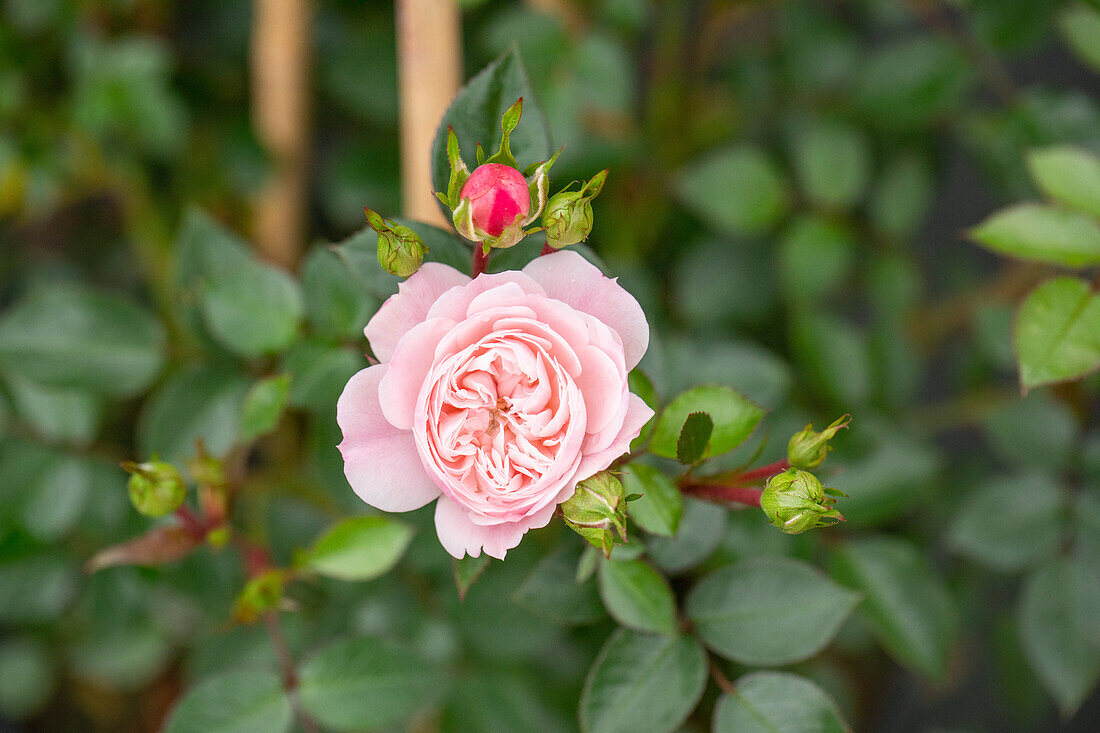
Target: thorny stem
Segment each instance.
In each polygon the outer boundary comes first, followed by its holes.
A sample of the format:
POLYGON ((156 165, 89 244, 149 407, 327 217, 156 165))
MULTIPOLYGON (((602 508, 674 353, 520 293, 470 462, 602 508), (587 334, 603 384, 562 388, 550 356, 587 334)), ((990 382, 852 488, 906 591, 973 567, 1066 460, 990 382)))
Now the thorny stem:
POLYGON ((475 243, 473 250, 472 273, 473 277, 475 278, 486 271, 489 259, 489 253, 487 253, 481 243, 475 243))
POLYGON ((681 487, 683 492, 701 499, 719 503, 738 503, 759 508, 762 489, 753 487, 719 485, 699 483, 690 483, 681 487))

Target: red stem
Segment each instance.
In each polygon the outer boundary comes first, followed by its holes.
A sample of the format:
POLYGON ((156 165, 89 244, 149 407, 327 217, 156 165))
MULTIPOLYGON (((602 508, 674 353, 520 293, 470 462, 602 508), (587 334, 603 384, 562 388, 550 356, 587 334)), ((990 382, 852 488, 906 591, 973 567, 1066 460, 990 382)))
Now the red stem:
POLYGON ((544 244, 540 252, 539 256, 541 256, 554 253, 556 250, 551 246, 547 240, 544 244))
POLYGON ((786 458, 776 462, 753 470, 738 474, 735 479, 738 483, 745 482, 752 482, 761 479, 766 479, 790 468, 790 463, 786 458))
POLYGON ((183 527, 194 540, 201 541, 205 538, 209 530, 207 523, 204 518, 199 516, 189 507, 185 505, 182 505, 176 509, 175 514, 183 527))
POLYGON ((690 484, 682 488, 684 493, 712 501, 737 503, 759 507, 762 489, 751 487, 701 484, 690 484))
POLYGON ((474 278, 486 272, 489 259, 489 255, 485 251, 482 243, 475 243, 473 250, 472 273, 474 278))

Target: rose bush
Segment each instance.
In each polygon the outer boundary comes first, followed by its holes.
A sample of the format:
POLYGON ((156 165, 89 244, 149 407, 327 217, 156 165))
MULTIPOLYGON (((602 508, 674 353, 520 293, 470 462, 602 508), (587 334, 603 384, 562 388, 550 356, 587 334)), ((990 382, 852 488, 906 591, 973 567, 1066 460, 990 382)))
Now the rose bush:
POLYGON ((641 307, 628 292, 575 252, 563 251, 535 259, 522 270, 472 278, 444 264, 428 263, 405 282, 368 323, 365 333, 379 362, 355 374, 338 401, 337 419, 344 436, 340 445, 349 484, 366 503, 385 511, 410 511, 437 499, 435 525, 441 544, 455 557, 487 555, 501 559, 529 529, 546 526, 558 504, 571 497, 578 482, 604 469, 626 451, 654 412, 627 387, 627 374, 639 361, 648 346, 649 328, 641 307))

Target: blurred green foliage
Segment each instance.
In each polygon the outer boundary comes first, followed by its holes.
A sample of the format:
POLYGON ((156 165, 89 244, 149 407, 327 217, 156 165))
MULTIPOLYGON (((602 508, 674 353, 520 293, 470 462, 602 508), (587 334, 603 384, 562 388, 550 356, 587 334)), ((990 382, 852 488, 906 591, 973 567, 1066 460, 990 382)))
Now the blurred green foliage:
MULTIPOLYGON (((231 515, 238 532, 307 579, 289 587, 283 623, 299 680, 294 703, 332 731, 369 728, 459 731, 664 730, 782 730, 781 709, 795 701, 823 730, 999 730, 1044 730, 1077 713, 1077 730, 1097 729, 1100 656, 1100 381, 1086 352, 1097 336, 1095 219, 1034 198, 1094 208, 1096 191, 1074 184, 1090 165, 1048 151, 1100 154, 1100 7, 1084 0, 564 1, 559 16, 508 0, 462 2, 467 71, 477 70, 515 43, 524 59, 555 145, 568 144, 553 172, 561 182, 611 168, 588 244, 646 308, 654 338, 642 366, 662 404, 699 382, 735 389, 768 411, 751 439, 713 464, 727 468, 784 456, 786 435, 849 411, 855 419, 827 464, 848 524, 792 539, 758 516, 683 498, 650 466, 635 465, 623 480, 648 487, 631 541, 576 582, 581 542, 555 521, 498 562, 451 565, 422 510, 393 525, 336 525, 365 510, 343 479, 334 404, 348 377, 366 364, 361 327, 397 282, 380 272, 364 284, 324 244, 362 236, 362 206, 399 213, 396 61, 392 3, 321 0, 315 4, 308 252, 295 278, 250 255, 251 206, 271 167, 248 121, 250 4, 192 0, 3 0, 0 18, 0 723, 36 731, 155 729, 187 688, 169 731, 282 730, 292 715, 264 627, 229 622, 246 579, 235 548, 210 546, 158 567, 81 568, 98 551, 159 525, 130 509, 119 461, 160 457, 184 466, 201 438, 207 451, 248 473, 231 515), (680 601, 731 688, 707 682, 705 648, 690 636, 663 636, 680 601), (996 251, 1040 260, 1029 265, 987 255, 960 234, 1008 205, 1023 221, 988 220, 974 235, 996 251), (1058 255, 1034 254, 1035 215, 1067 227, 1058 255), (1015 359, 1034 352, 1035 385, 1085 373, 1085 379, 1019 394, 1015 359), (1020 319, 1040 324, 1013 349, 1013 312, 1026 298, 1020 319), (791 602, 827 628, 800 626, 791 602), (1062 326, 1069 335, 1053 346, 1041 340, 1062 326), (1084 311, 1066 326, 1055 308, 1084 311)), ((681 421, 656 429, 660 455, 675 457, 681 421)), ((760 416, 732 397, 726 407, 754 425, 760 416)), ((742 442, 715 431, 708 445, 742 442)))

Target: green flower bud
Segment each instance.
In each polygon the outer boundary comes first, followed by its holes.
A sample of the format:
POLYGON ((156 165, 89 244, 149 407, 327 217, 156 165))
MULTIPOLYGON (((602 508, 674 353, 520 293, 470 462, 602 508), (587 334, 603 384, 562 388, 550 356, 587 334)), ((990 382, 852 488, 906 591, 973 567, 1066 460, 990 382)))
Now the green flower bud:
POLYGON ((268 570, 249 580, 234 602, 233 615, 234 620, 243 623, 253 623, 265 612, 275 609, 281 605, 284 595, 287 578, 287 571, 280 569, 268 570))
POLYGON ((128 483, 128 491, 131 502, 138 512, 151 517, 160 517, 174 512, 182 503, 186 497, 187 487, 178 470, 170 464, 154 460, 144 463, 122 462, 121 467, 132 474, 128 483))
POLYGON ((593 229, 593 215, 591 202, 600 192, 609 171, 605 170, 597 174, 578 191, 563 190, 550 198, 546 205, 543 217, 543 225, 546 231, 547 242, 551 248, 557 249, 584 241, 593 229))
POLYGON ((851 419, 847 414, 832 423, 822 432, 813 431, 813 425, 809 424, 801 431, 792 436, 788 444, 788 461, 794 468, 808 469, 817 468, 825 459, 828 452, 831 448, 828 443, 840 429, 848 427, 851 419))
POLYGON ((408 277, 420 268, 428 248, 418 234, 411 228, 386 219, 370 209, 365 209, 368 224, 379 234, 377 254, 379 263, 386 272, 399 277, 408 277))
POLYGON ((806 471, 792 468, 770 478, 760 498, 760 505, 772 525, 789 534, 798 534, 817 527, 830 526, 844 520, 843 516, 833 506, 836 500, 832 496, 845 496, 841 492, 824 487, 816 476, 806 471))
POLYGON ((559 507, 566 524, 590 543, 604 552, 605 556, 609 556, 617 534, 623 542, 626 538, 626 503, 622 483, 609 472, 603 471, 578 484, 574 495, 559 507))

